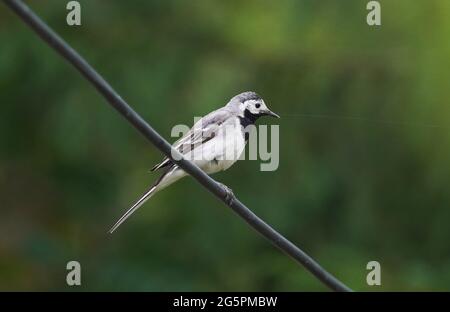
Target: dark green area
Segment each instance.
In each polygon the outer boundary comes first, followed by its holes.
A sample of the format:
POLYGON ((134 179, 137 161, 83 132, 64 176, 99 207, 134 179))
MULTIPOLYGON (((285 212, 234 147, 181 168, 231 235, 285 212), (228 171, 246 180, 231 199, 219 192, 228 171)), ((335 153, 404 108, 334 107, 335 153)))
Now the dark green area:
MULTIPOLYGON (((231 187, 243 202, 354 290, 450 290, 450 208, 450 125, 449 87, 450 75, 450 1, 382 1, 382 27, 366 25, 366 0, 344 1, 82 1, 82 27, 69 27, 66 23, 66 1, 49 0, 40 2, 28 1, 34 10, 86 58, 149 123, 171 142, 170 131, 174 124, 192 124, 193 119, 225 104, 234 94, 250 90, 257 91, 274 111, 280 114, 280 167, 274 172, 259 172, 259 161, 242 161, 215 178, 231 187), (366 264, 375 259, 382 265, 382 287, 366 286, 366 264)), ((0 3, 0 290, 135 290, 158 291, 182 290, 273 291, 326 290, 315 278, 269 244, 190 177, 157 194, 111 237, 106 232, 121 214, 158 176, 147 172, 162 155, 109 106, 93 87, 31 32, 16 16, 0 3), (72 259, 82 262, 82 287, 69 289, 65 284, 66 263, 72 259)), ((275 122, 266 118, 259 123, 275 122)))

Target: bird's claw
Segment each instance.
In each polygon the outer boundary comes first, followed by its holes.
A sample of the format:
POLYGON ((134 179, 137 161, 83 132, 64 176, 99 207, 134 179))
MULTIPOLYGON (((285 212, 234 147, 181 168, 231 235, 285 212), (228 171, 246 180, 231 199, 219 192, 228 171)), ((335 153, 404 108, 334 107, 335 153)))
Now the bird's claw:
POLYGON ((227 186, 226 185, 219 182, 218 182, 220 186, 224 188, 226 192, 225 198, 225 202, 229 205, 232 205, 234 198, 235 197, 233 191, 227 186))

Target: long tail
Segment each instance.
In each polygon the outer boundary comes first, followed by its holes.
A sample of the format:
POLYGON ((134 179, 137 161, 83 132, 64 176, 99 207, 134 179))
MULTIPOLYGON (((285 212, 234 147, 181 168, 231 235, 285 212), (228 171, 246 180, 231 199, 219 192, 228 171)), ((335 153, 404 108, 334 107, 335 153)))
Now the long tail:
POLYGON ((109 231, 110 235, 111 234, 127 219, 139 208, 154 194, 157 187, 157 185, 154 185, 130 208, 125 212, 122 216, 114 225, 109 231))
POLYGON ((153 195, 159 190, 158 187, 164 178, 168 176, 175 171, 177 167, 175 166, 171 166, 173 167, 169 167, 147 191, 144 195, 141 196, 137 202, 122 215, 122 216, 114 225, 109 231, 110 235, 111 234, 127 219, 139 208, 153 195))

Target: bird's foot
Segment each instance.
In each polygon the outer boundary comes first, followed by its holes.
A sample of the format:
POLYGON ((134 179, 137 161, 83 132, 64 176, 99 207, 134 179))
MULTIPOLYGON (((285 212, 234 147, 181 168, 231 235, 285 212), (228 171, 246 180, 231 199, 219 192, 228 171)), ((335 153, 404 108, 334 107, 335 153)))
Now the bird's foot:
POLYGON ((224 188, 226 192, 225 201, 228 205, 232 205, 234 198, 235 197, 233 191, 229 187, 222 183, 218 182, 219 185, 224 188))

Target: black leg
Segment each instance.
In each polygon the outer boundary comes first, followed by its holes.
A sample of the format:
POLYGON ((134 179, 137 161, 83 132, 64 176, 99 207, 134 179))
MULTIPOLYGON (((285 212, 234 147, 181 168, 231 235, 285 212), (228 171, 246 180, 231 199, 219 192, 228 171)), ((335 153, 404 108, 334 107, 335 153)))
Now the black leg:
POLYGON ((226 193, 225 202, 230 205, 232 204, 235 196, 234 195, 233 191, 229 187, 222 183, 218 182, 226 191, 226 193))

